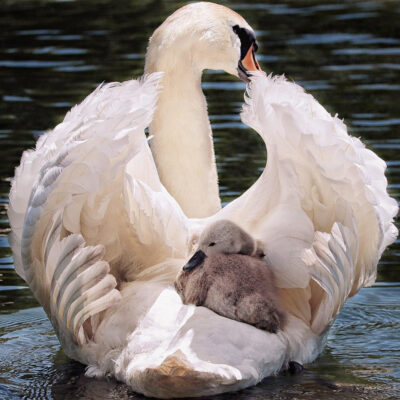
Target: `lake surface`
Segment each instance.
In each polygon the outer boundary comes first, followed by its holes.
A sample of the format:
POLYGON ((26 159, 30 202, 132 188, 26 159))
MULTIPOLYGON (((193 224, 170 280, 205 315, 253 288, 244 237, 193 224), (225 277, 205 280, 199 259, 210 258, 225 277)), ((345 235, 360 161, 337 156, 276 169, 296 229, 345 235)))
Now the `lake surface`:
MULTIPOLYGON (((79 102, 101 82, 125 80, 140 76, 143 70, 144 55, 149 35, 170 13, 185 3, 176 1, 55 1, 1 0, 0 5, 0 335, 0 399, 140 399, 128 387, 112 380, 95 381, 84 377, 84 366, 68 359, 62 351, 51 325, 22 280, 16 275, 7 239, 9 228, 7 213, 9 184, 23 151, 34 146, 38 136, 61 121, 70 107, 79 102)), ((400 199, 400 2, 386 1, 293 0, 282 2, 250 2, 228 1, 223 3, 241 13, 255 29, 260 47, 258 57, 263 69, 274 74, 284 74, 307 89, 331 112, 345 119, 353 135, 357 136, 389 163, 387 172, 390 194, 400 199)), ((258 386, 238 393, 214 397, 220 399, 375 399, 400 398, 400 244, 398 240, 381 258, 377 282, 372 288, 366 288, 347 302, 331 330, 326 348, 322 355, 299 376, 279 376, 266 379, 258 386)), ((215 142, 223 202, 229 202, 253 183, 265 164, 263 143, 256 134, 240 122, 239 113, 243 99, 244 84, 221 72, 204 73, 203 85, 208 101, 215 142)))

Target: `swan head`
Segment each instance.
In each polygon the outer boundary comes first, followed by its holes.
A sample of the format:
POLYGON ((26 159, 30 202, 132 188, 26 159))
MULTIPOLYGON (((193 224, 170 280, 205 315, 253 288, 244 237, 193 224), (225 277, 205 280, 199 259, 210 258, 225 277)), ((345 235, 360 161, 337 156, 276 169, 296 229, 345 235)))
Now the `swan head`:
POLYGON ((146 55, 145 72, 149 73, 161 71, 170 73, 175 71, 180 74, 186 69, 195 69, 200 72, 205 69, 221 70, 238 77, 247 82, 251 71, 260 69, 255 57, 255 53, 258 47, 253 30, 240 15, 224 6, 206 2, 200 2, 187 5, 179 9, 165 20, 163 24, 157 28, 150 39, 146 55))
POLYGON ((252 256, 254 255, 260 257, 264 256, 260 248, 260 243, 255 240, 246 232, 236 224, 228 220, 219 220, 210 225, 204 230, 200 236, 197 250, 187 263, 183 268, 184 271, 189 271, 201 264, 202 264, 206 257, 216 254, 242 254, 252 256))

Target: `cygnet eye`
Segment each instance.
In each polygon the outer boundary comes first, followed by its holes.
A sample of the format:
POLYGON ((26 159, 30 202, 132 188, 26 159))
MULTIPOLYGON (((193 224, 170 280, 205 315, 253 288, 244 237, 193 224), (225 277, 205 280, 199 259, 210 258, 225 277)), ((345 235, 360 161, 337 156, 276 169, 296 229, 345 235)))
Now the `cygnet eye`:
POLYGON ((213 242, 210 242, 209 245, 209 247, 211 247, 215 245, 217 243, 213 242))

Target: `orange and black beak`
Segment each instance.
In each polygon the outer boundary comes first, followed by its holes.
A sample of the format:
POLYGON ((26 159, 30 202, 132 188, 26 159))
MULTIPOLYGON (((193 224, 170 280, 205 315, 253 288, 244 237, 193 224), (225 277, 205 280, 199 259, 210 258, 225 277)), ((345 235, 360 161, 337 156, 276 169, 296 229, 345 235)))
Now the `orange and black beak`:
POLYGON ((236 25, 233 26, 233 30, 237 35, 239 37, 241 46, 240 51, 240 60, 238 64, 238 72, 239 78, 248 83, 250 80, 250 72, 253 71, 261 70, 255 56, 258 46, 253 32, 248 29, 236 25))
POLYGON ((247 53, 243 59, 239 61, 238 66, 238 72, 240 79, 241 79, 247 83, 251 80, 249 78, 250 76, 250 71, 257 71, 257 70, 261 71, 261 69, 256 59, 255 55, 254 44, 252 44, 247 52, 247 53))

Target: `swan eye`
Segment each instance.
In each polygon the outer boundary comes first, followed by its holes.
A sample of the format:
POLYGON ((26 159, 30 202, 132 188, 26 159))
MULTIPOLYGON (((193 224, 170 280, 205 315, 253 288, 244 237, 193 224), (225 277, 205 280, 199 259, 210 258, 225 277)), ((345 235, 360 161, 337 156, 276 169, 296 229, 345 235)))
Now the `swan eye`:
POLYGON ((215 246, 216 243, 215 242, 211 242, 210 244, 209 242, 209 247, 215 246))

